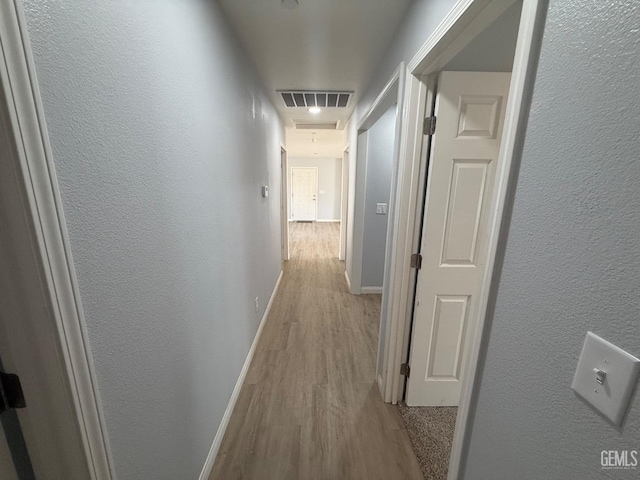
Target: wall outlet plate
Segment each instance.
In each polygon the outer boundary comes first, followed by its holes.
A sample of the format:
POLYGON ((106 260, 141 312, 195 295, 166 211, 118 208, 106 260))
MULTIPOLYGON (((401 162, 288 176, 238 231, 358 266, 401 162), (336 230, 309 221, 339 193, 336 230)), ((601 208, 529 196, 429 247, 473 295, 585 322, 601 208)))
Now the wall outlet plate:
POLYGON ((588 331, 582 350, 571 388, 614 424, 620 426, 626 412, 630 398, 640 372, 640 360, 637 358, 591 332, 588 331))

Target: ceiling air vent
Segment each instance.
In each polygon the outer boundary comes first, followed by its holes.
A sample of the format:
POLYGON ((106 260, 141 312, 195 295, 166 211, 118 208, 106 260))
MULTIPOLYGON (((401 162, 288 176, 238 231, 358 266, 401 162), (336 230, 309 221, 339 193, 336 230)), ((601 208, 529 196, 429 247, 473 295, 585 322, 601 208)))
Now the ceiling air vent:
POLYGON ((294 120, 295 128, 296 129, 319 130, 337 130, 337 122, 329 123, 313 123, 295 122, 294 120))
POLYGON ((346 108, 349 106, 353 92, 317 91, 278 91, 287 107, 294 108, 296 107, 301 108, 317 107, 328 108, 346 108))

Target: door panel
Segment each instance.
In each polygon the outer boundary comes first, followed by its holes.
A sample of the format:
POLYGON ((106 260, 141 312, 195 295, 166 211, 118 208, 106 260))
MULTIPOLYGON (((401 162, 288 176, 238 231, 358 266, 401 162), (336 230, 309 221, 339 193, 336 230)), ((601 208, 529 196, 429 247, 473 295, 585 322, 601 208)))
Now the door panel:
POLYGON ((458 404, 466 354, 477 295, 480 288, 488 246, 486 237, 488 212, 492 197, 510 78, 509 73, 463 72, 442 72, 439 79, 435 110, 437 128, 431 144, 431 167, 426 197, 421 245, 422 267, 418 274, 410 357, 411 375, 408 381, 406 400, 408 405, 441 406, 458 404))
POLYGON ((316 203, 317 181, 317 169, 312 167, 294 167, 292 170, 292 179, 293 219, 299 221, 316 221, 316 203))
POLYGON ((450 190, 448 198, 443 241, 441 264, 446 265, 475 266, 482 207, 485 201, 486 181, 491 168, 490 161, 481 159, 477 160, 469 160, 453 159, 450 190))

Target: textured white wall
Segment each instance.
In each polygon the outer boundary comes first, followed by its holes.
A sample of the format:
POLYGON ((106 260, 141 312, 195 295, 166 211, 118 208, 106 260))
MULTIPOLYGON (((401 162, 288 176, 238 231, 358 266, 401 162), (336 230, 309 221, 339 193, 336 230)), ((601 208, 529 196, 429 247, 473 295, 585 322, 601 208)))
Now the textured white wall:
POLYGON ((25 8, 35 59, 96 371, 119 480, 164 479, 195 479, 199 475, 280 270, 280 145, 284 131, 255 74, 215 2, 202 0, 108 1, 45 2, 26 0, 25 8), (263 200, 260 185, 269 185, 272 195, 263 200), (260 296, 260 311, 254 312, 253 298, 260 296))
POLYGON ((570 387, 587 329, 640 357, 640 295, 640 143, 637 138, 640 124, 640 34, 640 4, 634 0, 603 2, 596 0, 551 0, 549 8, 506 251, 492 323, 464 478, 468 480, 613 479, 638 479, 638 470, 601 470, 601 450, 638 450, 640 446, 640 402, 636 393, 622 429, 618 431, 575 395, 570 387))
POLYGON ((369 129, 367 137, 368 142, 366 166, 366 184, 364 208, 364 225, 362 271, 362 286, 381 287, 383 283, 387 229, 390 209, 387 215, 376 215, 376 209, 377 203, 386 203, 388 208, 393 166, 393 150, 395 137, 396 115, 397 108, 395 104, 369 129))
MULTIPOLYGON (((288 160, 289 170, 287 181, 291 183, 291 168, 296 167, 314 167, 318 168, 317 220, 340 220, 341 190, 342 168, 342 160, 339 158, 290 158, 288 160), (320 192, 324 190, 324 194, 320 192)), ((293 201, 288 201, 288 218, 292 218, 291 211, 293 201)), ((291 195, 291 184, 287 190, 291 195)))

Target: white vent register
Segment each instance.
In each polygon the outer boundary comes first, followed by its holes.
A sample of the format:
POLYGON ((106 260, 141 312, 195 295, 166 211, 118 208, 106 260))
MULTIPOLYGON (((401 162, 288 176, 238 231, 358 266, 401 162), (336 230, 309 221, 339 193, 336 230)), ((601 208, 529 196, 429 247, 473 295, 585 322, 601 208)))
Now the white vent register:
POLYGON ((285 105, 290 108, 308 108, 312 107, 331 108, 347 108, 350 104, 353 92, 347 91, 278 91, 285 105))

